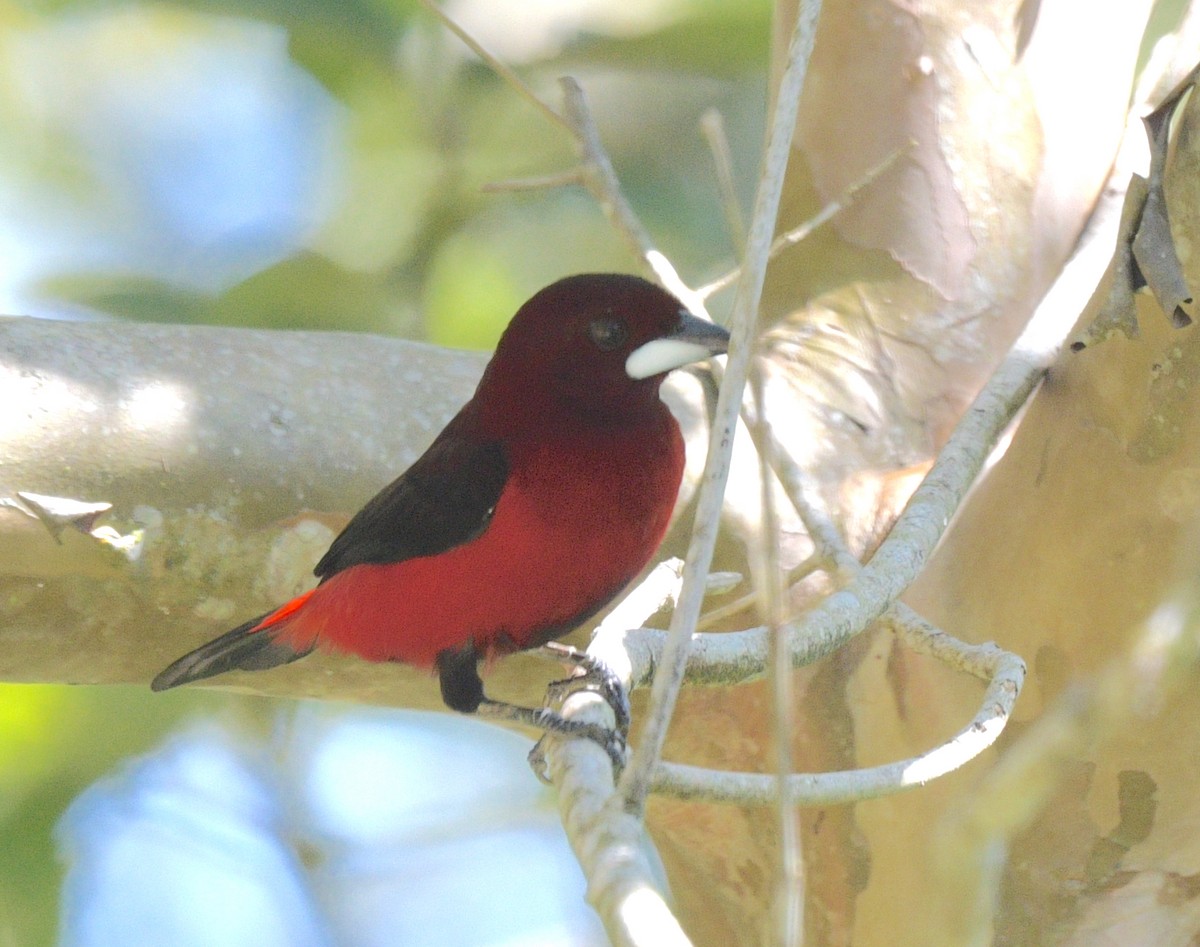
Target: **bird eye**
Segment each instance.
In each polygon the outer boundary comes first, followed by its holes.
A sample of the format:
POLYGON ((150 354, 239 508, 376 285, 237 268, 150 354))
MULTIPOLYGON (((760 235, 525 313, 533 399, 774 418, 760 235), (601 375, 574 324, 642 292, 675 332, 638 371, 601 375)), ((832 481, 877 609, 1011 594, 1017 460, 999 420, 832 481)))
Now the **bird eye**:
POLYGON ((601 318, 590 322, 588 329, 590 337, 601 351, 611 351, 623 345, 628 337, 628 328, 624 322, 615 318, 601 318))

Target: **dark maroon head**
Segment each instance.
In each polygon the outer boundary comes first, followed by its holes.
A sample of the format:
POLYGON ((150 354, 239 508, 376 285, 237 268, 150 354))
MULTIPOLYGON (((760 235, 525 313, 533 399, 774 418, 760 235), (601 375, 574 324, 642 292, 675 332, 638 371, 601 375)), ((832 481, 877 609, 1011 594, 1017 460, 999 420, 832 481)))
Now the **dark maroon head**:
POLYGON ((502 336, 479 389, 514 411, 562 410, 599 419, 638 414, 654 408, 662 379, 668 371, 725 351, 729 334, 722 328, 690 315, 672 294, 638 277, 619 274, 585 274, 565 278, 540 291, 521 307, 502 336))

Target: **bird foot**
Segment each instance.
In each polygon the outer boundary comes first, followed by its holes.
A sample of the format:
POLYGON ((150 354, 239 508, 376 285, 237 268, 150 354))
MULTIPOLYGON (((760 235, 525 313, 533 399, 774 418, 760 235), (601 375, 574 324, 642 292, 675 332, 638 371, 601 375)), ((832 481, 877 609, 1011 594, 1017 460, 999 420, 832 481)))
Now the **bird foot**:
MULTIPOLYGON (((548 707, 542 712, 571 726, 570 730, 546 726, 547 734, 560 733, 586 737, 601 746, 609 757, 618 776, 627 762, 627 738, 631 720, 630 703, 625 689, 616 673, 599 658, 571 646, 549 641, 541 650, 546 654, 575 668, 571 677, 550 683, 547 688, 546 703, 560 707, 573 694, 583 691, 599 695, 612 709, 616 722, 614 729, 566 719, 548 707)), ((531 767, 543 782, 549 782, 545 735, 532 749, 528 758, 531 767)))
POLYGON ((628 736, 631 720, 631 709, 627 692, 616 672, 598 657, 573 647, 556 642, 550 642, 542 646, 543 652, 560 661, 574 666, 575 670, 571 677, 549 683, 547 690, 547 702, 561 705, 570 695, 582 690, 595 693, 602 697, 613 711, 616 722, 616 728, 623 740, 628 736))

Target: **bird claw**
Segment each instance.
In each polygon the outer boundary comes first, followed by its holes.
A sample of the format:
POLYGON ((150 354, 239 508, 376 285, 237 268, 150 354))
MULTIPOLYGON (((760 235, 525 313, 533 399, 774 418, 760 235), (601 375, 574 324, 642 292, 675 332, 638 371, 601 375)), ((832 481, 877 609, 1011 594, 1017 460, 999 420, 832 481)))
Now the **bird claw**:
MULTIPOLYGON (((474 712, 483 717, 515 723, 543 731, 547 735, 554 734, 565 737, 581 737, 592 741, 605 750, 618 772, 624 768, 626 756, 626 741, 624 732, 599 724, 577 719, 567 719, 560 713, 547 707, 531 708, 493 700, 485 696, 481 699, 474 712)), ((545 760, 544 737, 529 754, 529 763, 542 781, 548 781, 548 771, 545 760)))
POLYGON ((574 665, 577 671, 570 677, 550 683, 547 688, 547 701, 560 706, 570 695, 582 690, 595 693, 602 697, 613 711, 616 722, 616 732, 620 734, 622 746, 627 738, 631 722, 631 710, 628 695, 618 675, 602 659, 571 646, 552 641, 543 646, 544 651, 562 662, 574 665))
POLYGON ((528 754, 528 761, 534 772, 543 783, 550 783, 546 740, 553 735, 586 738, 600 746, 607 753, 618 776, 627 763, 627 738, 631 720, 630 705, 626 691, 617 674, 599 658, 570 646, 551 641, 542 648, 545 653, 560 661, 574 666, 576 672, 570 677, 550 683, 547 688, 546 707, 540 712, 536 724, 547 731, 528 754), (581 691, 594 693, 601 697, 613 711, 616 723, 614 728, 564 718, 550 707, 560 707, 572 695, 581 691))
MULTIPOLYGON (((580 729, 573 730, 568 734, 589 739, 605 750, 613 766, 615 776, 619 776, 627 762, 627 746, 624 734, 617 731, 595 725, 580 724, 580 729)), ((551 784, 546 742, 557 731, 550 731, 543 735, 530 751, 527 758, 531 768, 540 781, 546 784, 551 784)))
POLYGON ((527 757, 528 764, 539 780, 544 784, 548 785, 552 783, 549 772, 549 765, 545 746, 546 738, 544 734, 534 745, 527 757))

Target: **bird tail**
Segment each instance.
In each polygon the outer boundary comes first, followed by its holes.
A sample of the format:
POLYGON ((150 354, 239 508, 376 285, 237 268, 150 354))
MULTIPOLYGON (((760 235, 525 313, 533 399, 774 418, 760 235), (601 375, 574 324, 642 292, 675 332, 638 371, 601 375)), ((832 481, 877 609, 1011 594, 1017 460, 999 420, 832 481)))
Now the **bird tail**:
POLYGON ((248 670, 262 670, 289 663, 305 656, 312 651, 315 643, 301 650, 280 640, 269 629, 294 613, 305 603, 311 593, 306 593, 274 611, 266 613, 239 626, 176 660, 156 676, 151 683, 152 691, 160 691, 207 678, 235 669, 248 670))

